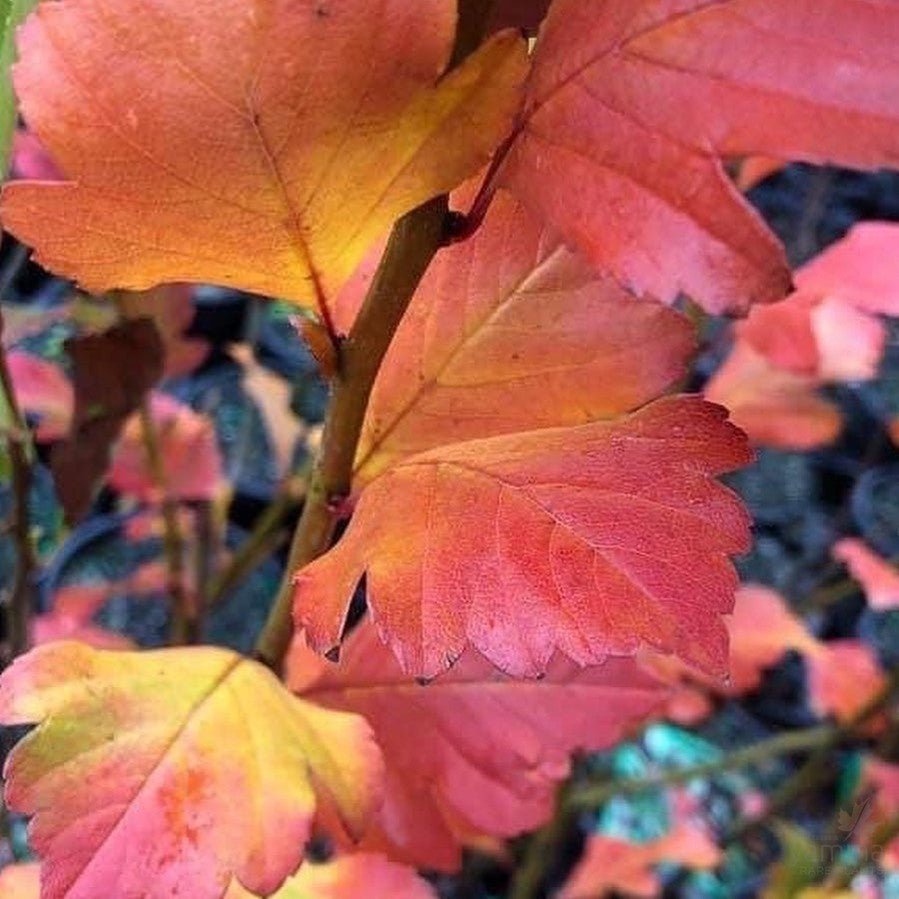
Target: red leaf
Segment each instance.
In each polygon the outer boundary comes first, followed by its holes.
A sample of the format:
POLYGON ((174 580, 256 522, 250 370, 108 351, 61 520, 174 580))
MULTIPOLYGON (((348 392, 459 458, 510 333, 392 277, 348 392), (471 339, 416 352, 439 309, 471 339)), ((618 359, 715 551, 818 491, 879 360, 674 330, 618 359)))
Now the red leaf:
MULTIPOLYGON (((694 347, 693 327, 682 315, 649 300, 632 297, 610 279, 597 276, 581 259, 563 247, 556 236, 539 226, 512 196, 502 191, 495 199, 480 230, 469 240, 441 252, 424 278, 391 345, 374 388, 356 460, 356 488, 404 457, 448 443, 614 417, 643 405, 683 376, 694 347)), ((342 295, 338 315, 341 321, 350 321, 367 288, 364 276, 342 295)), ((453 196, 454 205, 465 208, 473 192, 471 185, 453 196)))
POLYGON ((207 647, 134 653, 97 652, 77 643, 55 643, 30 651, 0 675, 0 723, 38 725, 10 753, 5 769, 7 807, 32 816, 29 841, 42 858, 42 899, 73 899, 77 896, 139 896, 143 899, 220 899, 233 876, 255 892, 268 896, 298 867, 315 813, 341 821, 353 835, 361 831, 377 804, 382 764, 366 723, 356 716, 323 710, 290 695, 266 668, 225 650, 207 647))
POLYGON ((27 414, 39 419, 35 437, 40 441, 51 442, 62 438, 69 432, 74 402, 74 392, 71 384, 61 368, 38 357, 19 351, 12 351, 6 357, 16 397, 21 409, 27 414))
POLYGON ((862 585, 869 606, 879 612, 899 607, 899 570, 892 564, 875 553, 861 540, 850 538, 837 541, 832 551, 833 557, 847 566, 852 577, 862 585))
POLYGON ((726 669, 726 632, 719 616, 730 611, 736 578, 727 556, 748 547, 748 517, 734 494, 714 482, 712 477, 747 463, 751 457, 741 433, 725 422, 723 411, 696 398, 665 398, 620 421, 532 432, 451 445, 414 456, 396 465, 365 489, 346 534, 332 551, 298 573, 295 617, 318 649, 331 648, 339 639, 350 598, 362 574, 367 574, 368 605, 380 631, 407 670, 428 676, 441 672, 470 643, 509 673, 534 675, 544 671, 555 648, 581 664, 600 662, 609 654, 633 653, 644 642, 675 653, 699 667, 722 674, 726 669))
MULTIPOLYGON (((434 890, 411 869, 393 863, 379 855, 363 853, 343 856, 326 863, 304 862, 296 876, 289 879, 270 899, 371 899, 437 899, 434 890)), ((254 897, 234 881, 223 899, 254 899, 254 897)))
POLYGON ((264 4, 127 0, 65 0, 40 6, 19 31, 20 60, 13 76, 25 118, 70 180, 56 183, 16 182, 4 188, 2 224, 35 250, 39 262, 95 291, 117 288, 141 289, 173 281, 220 283, 324 308, 373 242, 401 215, 477 172, 509 127, 527 65, 523 43, 515 33, 499 34, 452 72, 445 73, 456 22, 456 0, 369 2, 365 0, 275 0, 264 4))
MULTIPOLYGON (((182 500, 211 500, 218 496, 224 484, 221 459, 214 429, 211 422, 165 394, 152 394, 150 405, 152 417, 156 427, 165 468, 165 489, 169 496, 182 500)), ((109 484, 121 492, 148 503, 158 503, 162 500, 147 457, 140 418, 135 415, 128 420, 114 451, 108 475, 109 484)))
POLYGON ((727 407, 735 424, 748 434, 754 443, 790 450, 804 451, 831 443, 838 437, 842 427, 842 418, 839 408, 818 394, 819 379, 777 368, 746 341, 738 339, 730 356, 707 384, 705 390, 706 399, 727 407))
POLYGON ((551 815, 556 783, 568 775, 570 753, 576 749, 602 749, 616 742, 663 700, 666 691, 642 674, 632 660, 614 660, 601 667, 581 669, 558 657, 549 665, 546 677, 538 681, 512 680, 469 648, 453 668, 426 686, 410 680, 367 622, 347 638, 338 667, 326 665, 297 639, 288 664, 290 686, 318 705, 362 714, 372 727, 386 763, 384 804, 363 844, 418 866, 452 869, 459 864, 461 846, 484 834, 507 837, 538 826, 551 815))
POLYGON ((786 293, 791 279, 779 244, 726 177, 720 158, 755 154, 868 168, 894 163, 899 152, 899 95, 883 87, 899 80, 899 65, 893 51, 899 40, 899 12, 893 4, 835 0, 818 3, 784 3, 779 0, 733 0, 729 2, 642 0, 626 3, 556 0, 540 33, 526 103, 504 178, 530 207, 555 224, 602 269, 612 271, 632 286, 668 299, 682 289, 712 311, 744 309, 754 301, 778 299, 786 293))
POLYGON ((722 862, 723 853, 705 831, 694 824, 678 823, 670 833, 658 839, 644 843, 636 843, 602 835, 595 835, 590 837, 583 857, 558 895, 558 899, 598 899, 612 892, 651 899, 661 894, 662 886, 653 869, 662 862, 668 862, 695 869, 713 869, 722 862))
POLYGON ((13 137, 11 164, 13 175, 20 178, 45 181, 62 181, 64 177, 50 157, 45 148, 34 134, 25 128, 18 128, 13 137))

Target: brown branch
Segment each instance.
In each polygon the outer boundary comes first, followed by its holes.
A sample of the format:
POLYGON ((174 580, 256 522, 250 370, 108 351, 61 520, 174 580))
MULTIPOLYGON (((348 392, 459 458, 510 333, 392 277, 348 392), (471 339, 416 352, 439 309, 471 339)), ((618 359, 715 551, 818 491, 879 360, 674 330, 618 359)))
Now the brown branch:
POLYGON ((283 581, 276 601, 256 646, 256 657, 275 670, 279 670, 292 636, 292 581, 293 573, 328 550, 351 489, 353 465, 370 394, 382 361, 416 288, 431 260, 443 243, 447 206, 446 197, 439 197, 414 210, 398 222, 393 231, 383 258, 350 334, 341 346, 339 375, 334 381, 320 451, 311 476, 301 517, 295 533, 283 581))
MULTIPOLYGON (((415 291, 436 252, 448 242, 448 199, 443 195, 427 202, 397 221, 379 267, 350 334, 339 348, 339 370, 333 384, 320 451, 311 475, 303 511, 294 536, 281 588, 254 650, 256 658, 279 672, 292 637, 292 583, 295 572, 328 550, 351 491, 354 459, 371 391, 380 366, 415 291)), ((494 0, 460 0, 458 29, 449 67, 456 66, 478 47, 484 35, 494 0)))

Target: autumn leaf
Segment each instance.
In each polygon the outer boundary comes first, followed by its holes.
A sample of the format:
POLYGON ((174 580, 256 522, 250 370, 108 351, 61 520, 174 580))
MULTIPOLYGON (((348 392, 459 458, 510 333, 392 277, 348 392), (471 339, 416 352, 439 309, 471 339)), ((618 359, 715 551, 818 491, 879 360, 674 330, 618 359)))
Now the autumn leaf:
POLYGON ((35 863, 9 865, 0 870, 0 895, 5 899, 40 899, 39 865, 35 863))
POLYGON ((2 209, 3 226, 34 248, 39 262, 95 291, 117 288, 143 289, 165 281, 199 281, 228 285, 323 308, 368 248, 403 213, 452 188, 479 169, 510 126, 526 69, 524 42, 513 32, 500 33, 454 71, 445 74, 456 22, 456 0, 435 0, 426 4, 395 0, 373 5, 364 0, 264 0, 227 3, 125 0, 112 7, 104 0, 65 0, 40 7, 20 32, 21 59, 14 76, 25 118, 70 180, 54 184, 17 182, 5 188, 2 209))
POLYGON ((62 640, 74 640, 99 649, 135 649, 131 640, 122 635, 93 624, 91 619, 113 592, 114 586, 107 583, 89 583, 65 587, 54 594, 51 610, 34 616, 32 620, 32 643, 36 645, 62 640))
MULTIPOLYGON (((186 501, 215 500, 225 486, 222 462, 212 421, 164 394, 156 393, 151 396, 149 406, 159 442, 160 453, 165 465, 165 490, 169 497, 186 501)), ((134 414, 127 421, 113 452, 108 473, 108 483, 114 489, 148 503, 159 504, 163 500, 147 455, 140 416, 134 414)))
POLYGON ((508 837, 538 826, 551 815, 556 784, 567 776, 571 751, 606 748, 619 740, 663 701, 667 691, 642 673, 631 659, 615 659, 599 667, 581 669, 560 657, 553 660, 541 681, 523 681, 509 678, 469 648, 450 670, 425 686, 406 675, 368 621, 351 634, 342 649, 339 666, 327 665, 297 638, 288 661, 288 684, 304 698, 324 707, 363 715, 371 726, 385 757, 385 799, 362 844, 416 866, 451 870, 459 865, 461 848, 483 835, 508 837))
POLYGON ((610 654, 633 653, 643 642, 676 653, 705 670, 726 671, 726 634, 720 616, 730 610, 737 580, 727 556, 748 547, 748 517, 737 497, 712 479, 750 460, 743 436, 724 421, 724 411, 692 397, 664 398, 624 419, 451 444, 408 458, 387 471, 363 491, 348 530, 336 547, 297 575, 296 620, 319 650, 336 645, 356 583, 366 573, 368 605, 380 631, 407 671, 431 677, 448 666, 469 643, 510 674, 535 675, 544 671, 555 648, 582 665, 603 661, 610 654))
POLYGON ((155 326, 147 318, 120 323, 102 333, 73 338, 66 342, 66 349, 72 359, 74 386, 74 409, 68 438, 53 448, 51 463, 57 491, 69 521, 77 521, 87 513, 95 489, 108 467, 111 447, 127 419, 139 406, 143 398, 163 373, 163 346, 155 326))
POLYGON ((840 408, 817 393, 821 383, 819 378, 779 368, 760 353, 746 340, 738 339, 731 353, 705 387, 704 396, 710 401, 728 408, 733 422, 757 444, 795 451, 804 451, 827 445, 835 441, 844 427, 840 408))
MULTIPOLYGON (((874 697, 885 684, 886 679, 871 648, 860 640, 842 639, 819 644, 817 649, 805 653, 808 676, 808 689, 810 704, 815 712, 823 717, 831 715, 841 724, 845 724, 874 697)), ((884 721, 883 716, 877 716, 866 728, 867 732, 877 733, 882 729, 884 721)))
POLYGON ((722 862, 722 852, 703 829, 683 822, 663 837, 644 843, 636 843, 599 834, 591 836, 588 840, 584 855, 558 894, 558 899, 599 899, 613 892, 650 899, 661 894, 661 884, 654 870, 663 861, 695 869, 713 869, 722 862))
POLYGON ((899 95, 882 87, 899 79, 899 64, 893 51, 899 39, 899 13, 894 4, 833 0, 826 5, 761 0, 601 3, 590 0, 555 0, 541 29, 522 113, 503 179, 543 219, 553 223, 601 269, 613 272, 629 285, 669 300, 682 290, 713 312, 744 310, 753 302, 780 299, 789 289, 790 277, 781 246, 728 179, 721 158, 756 155, 867 168, 895 164, 899 151, 899 95))
MULTIPOLYGON (((447 443, 610 418, 639 407, 683 376, 694 347, 693 329, 685 317, 650 300, 634 298, 609 278, 602 278, 533 219, 510 194, 498 193, 481 229, 470 240, 441 252, 422 281, 391 345, 374 388, 356 460, 356 489, 400 459, 447 443)), ((336 309, 338 321, 349 324, 364 295, 367 281, 363 279, 342 293, 336 309)), ((470 185, 453 195, 454 206, 468 206, 474 189, 470 185)))
POLYGON ((62 438, 69 432, 74 406, 74 392, 71 383, 60 367, 39 357, 20 351, 13 351, 7 354, 7 362, 16 398, 19 406, 28 417, 38 419, 34 437, 41 442, 51 442, 62 438))
MULTIPOLYGON (((339 857, 326 863, 318 864, 307 862, 302 865, 296 876, 292 877, 270 899, 358 899, 363 896, 367 899, 437 899, 434 890, 410 868, 396 864, 381 856, 369 853, 360 853, 339 857)), ((253 899, 252 895, 237 883, 233 883, 223 899, 253 899)))
POLYGON ((872 550, 861 540, 853 538, 846 538, 837 542, 832 549, 833 558, 845 564, 853 578, 861 584, 869 606, 879 612, 899 607, 899 570, 872 550))
POLYGON ((99 652, 79 644, 62 642, 39 647, 15 662, 0 678, 0 721, 5 724, 39 724, 9 755, 5 770, 7 806, 32 817, 30 842, 44 862, 42 899, 136 895, 151 899, 220 899, 233 875, 254 892, 270 894, 298 867, 314 814, 330 809, 352 833, 359 833, 377 802, 382 766, 367 725, 359 717, 321 709, 288 694, 268 669, 225 650, 210 648, 175 649, 136 653, 99 652))

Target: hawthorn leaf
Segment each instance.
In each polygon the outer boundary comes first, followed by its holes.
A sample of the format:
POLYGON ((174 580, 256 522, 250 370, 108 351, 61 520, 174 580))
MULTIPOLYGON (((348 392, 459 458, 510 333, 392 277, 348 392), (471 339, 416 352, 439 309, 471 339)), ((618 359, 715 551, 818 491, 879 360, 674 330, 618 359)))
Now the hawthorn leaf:
POLYGON ((203 0, 199 2, 123 0, 112 7, 104 0, 65 0, 41 6, 21 30, 15 81, 25 119, 70 180, 60 183, 16 182, 3 191, 3 226, 33 248, 40 263, 96 292, 113 288, 142 289, 173 280, 228 285, 323 308, 372 243, 402 214, 455 186, 478 170, 509 128, 528 66, 524 41, 512 31, 501 32, 451 72, 445 73, 456 22, 456 0, 368 2, 364 0, 203 0))
POLYGON ((0 870, 0 895, 5 899, 40 899, 40 866, 36 863, 24 863, 9 865, 0 870))
POLYGON ((113 592, 115 586, 107 583, 91 583, 69 586, 57 591, 54 595, 51 609, 34 616, 32 620, 32 644, 37 645, 62 640, 74 640, 99 649, 132 649, 136 648, 130 639, 120 634, 93 624, 91 619, 113 592))
POLYGON ((10 351, 7 356, 7 362, 16 398, 19 406, 27 416, 37 418, 35 437, 40 442, 51 442, 62 438, 69 432, 74 406, 74 391, 71 383, 60 367, 37 356, 20 351, 10 351))
POLYGON ((678 824, 671 832, 660 838, 643 843, 635 843, 619 838, 596 834, 589 837, 584 855, 557 895, 557 899, 594 899, 618 892, 647 899, 661 895, 662 885, 654 870, 662 862, 674 863, 689 868, 702 870, 713 869, 721 863, 724 855, 705 830, 695 825, 678 824))
POLYGON ((727 408, 735 425, 742 429, 755 443, 787 450, 804 451, 827 445, 836 440, 844 426, 840 408, 817 393, 821 382, 819 378, 778 368, 748 342, 738 338, 730 355, 706 385, 704 392, 706 399, 727 408))
POLYGON ((382 765, 368 725, 358 716, 320 709, 289 694, 267 668, 225 650, 207 647, 134 653, 96 651, 78 643, 60 642, 37 647, 0 675, 0 721, 5 724, 39 723, 11 752, 5 768, 7 806, 32 816, 29 840, 42 859, 42 899, 86 899, 101 895, 139 895, 148 899, 220 899, 233 876, 260 895, 274 892, 299 865, 314 814, 327 809, 353 834, 359 833, 377 803, 382 765))
MULTIPOLYGON (((844 639, 820 643, 817 650, 805 653, 808 675, 808 690, 810 703, 815 712, 822 716, 831 715, 841 724, 846 724, 885 685, 886 679, 871 648, 860 640, 844 639)), ((882 729, 885 719, 881 714, 871 721, 866 729, 875 733, 882 729)))
POLYGON ((164 348, 155 325, 148 318, 122 322, 104 332, 70 339, 65 345, 73 363, 74 409, 68 438, 55 446, 51 455, 51 466, 58 495, 69 521, 77 521, 87 513, 97 483, 107 470, 111 447, 127 419, 139 406, 144 397, 162 375, 164 348))
POLYGON ((727 177, 721 158, 756 155, 869 168, 895 164, 899 155, 899 94, 891 88, 899 79, 899 10, 894 3, 847 0, 784 3, 779 0, 631 0, 555 0, 540 32, 525 101, 502 179, 543 219, 553 223, 600 268, 612 272, 631 287, 669 300, 682 290, 713 312, 745 310, 753 302, 780 299, 789 289, 790 275, 781 246, 727 177))
MULTIPOLYGON (((165 471, 165 489, 169 497, 188 501, 213 500, 220 495, 225 485, 222 462, 214 427, 210 420, 165 394, 153 393, 149 403, 150 413, 156 428, 165 471)), ((113 451, 108 474, 109 486, 144 503, 160 504, 165 497, 159 495, 159 487, 152 473, 143 438, 143 429, 139 414, 129 418, 113 451)))
POLYGON ((21 22, 34 7, 39 0, 0 0, 0 179, 5 177, 8 169, 15 131, 17 115, 17 106, 11 78, 11 68, 15 60, 15 32, 21 22))
MULTIPOLYGON (((582 259, 566 249, 555 235, 542 228, 511 194, 499 192, 481 228, 471 239, 442 251, 424 277, 390 347, 374 387, 356 459, 356 488, 402 458, 446 443, 611 418, 645 404, 683 376, 695 344, 693 328, 684 316, 651 300, 632 297, 611 279, 597 276, 582 259)), ((341 295, 337 320, 349 321, 366 293, 363 279, 341 295)), ((452 195, 454 207, 466 208, 474 191, 472 184, 452 195)))
POLYGON ((600 750, 617 742, 663 702, 668 690, 644 674, 632 659, 614 659, 601 666, 583 669, 560 657, 553 659, 543 680, 511 679, 474 650, 468 648, 451 669, 425 686, 406 675, 367 619, 351 633, 342 649, 339 666, 327 664, 297 637, 288 659, 288 685, 302 697, 324 707, 361 714, 370 724, 385 758, 385 800, 363 840, 363 845, 419 867, 453 870, 460 863, 462 847, 483 836, 508 837, 535 828, 551 816, 556 784, 569 773, 569 756, 575 749, 600 750))
MULTIPOLYGON (((436 892, 410 868, 392 862, 382 856, 370 853, 358 853, 339 857, 326 863, 305 862, 295 876, 290 878, 271 899, 373 899, 436 899, 436 892)), ((239 883, 233 882, 224 899, 255 899, 239 883)))
POLYGON ((619 420, 494 437, 440 447, 405 459, 364 489, 347 531, 334 549, 297 573, 295 619, 320 651, 337 645, 355 586, 366 573, 368 606, 384 640, 390 645, 406 671, 432 677, 452 663, 469 643, 510 674, 533 676, 543 672, 556 648, 580 665, 601 662, 610 654, 632 653, 643 643, 677 654, 701 668, 723 674, 727 664, 726 632, 720 616, 730 611, 737 580, 728 556, 748 549, 748 515, 735 494, 713 481, 716 476, 748 463, 752 457, 743 435, 726 422, 725 411, 696 397, 668 397, 619 420))
POLYGON ((899 570, 892 564, 869 548, 861 539, 846 538, 837 542, 832 549, 833 558, 845 564, 853 578, 861 584, 870 608, 879 611, 885 611, 899 607, 899 570))

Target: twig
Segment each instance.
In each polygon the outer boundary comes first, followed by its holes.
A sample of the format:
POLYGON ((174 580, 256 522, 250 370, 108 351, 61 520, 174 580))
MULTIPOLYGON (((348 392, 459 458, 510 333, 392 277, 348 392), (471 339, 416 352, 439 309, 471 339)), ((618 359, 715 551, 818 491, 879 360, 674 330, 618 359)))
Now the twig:
POLYGON ((219 603, 281 545, 284 539, 281 529, 286 519, 302 502, 305 491, 305 482, 309 475, 308 470, 290 478, 275 498, 265 509, 254 526, 252 532, 233 555, 225 568, 213 578, 208 591, 207 600, 210 609, 219 603))
POLYGON ((197 504, 194 510, 195 526, 194 569, 194 583, 196 634, 197 641, 201 641, 205 625, 205 621, 209 606, 209 592, 215 567, 216 545, 212 502, 202 501, 197 504))
POLYGON ((176 645, 195 643, 198 639, 198 623, 195 605, 186 588, 184 554, 185 541, 180 528, 178 504, 172 498, 169 490, 156 427, 152 414, 149 401, 145 398, 141 404, 140 411, 141 435, 151 477, 160 495, 164 531, 163 538, 163 547, 167 568, 167 588, 171 598, 172 614, 171 642, 176 645))
MULTIPOLYGON (((446 195, 428 201, 399 220, 395 225, 379 267, 348 338, 339 345, 339 375, 332 380, 332 389, 320 451, 311 475, 302 514, 294 536, 280 590, 255 648, 255 657, 279 672, 293 634, 292 614, 293 580, 296 571, 328 550, 350 494, 354 460, 371 391, 383 359, 415 291, 436 252, 447 243, 448 204, 446 195)), ((450 63, 456 65, 479 46, 494 0, 460 0, 460 21, 450 63)))
POLYGON ((0 428, 0 438, 6 443, 11 467, 13 508, 12 513, 12 534, 16 555, 16 568, 12 590, 5 608, 8 648, 8 662, 24 652, 29 646, 30 617, 34 607, 36 593, 34 579, 37 564, 31 534, 29 498, 32 481, 32 454, 27 428, 15 397, 11 375, 2 343, 3 319, 0 310, 0 428))
POLYGON ((292 636, 292 580, 296 571, 328 550, 350 492, 356 450, 371 390, 382 360, 419 282, 431 260, 443 243, 447 203, 444 196, 427 203, 405 216, 395 226, 380 266, 349 336, 341 347, 341 363, 338 377, 334 380, 320 451, 311 476, 301 517, 294 536, 283 581, 276 600, 256 647, 256 656, 275 670, 279 670, 292 636))
POLYGON ((593 809, 616 797, 634 795, 654 789, 682 784, 698 778, 708 778, 725 771, 748 767, 790 754, 831 745, 847 737, 840 734, 840 729, 832 725, 820 725, 813 727, 789 732, 772 737, 723 755, 715 761, 699 765, 662 772, 650 777, 613 781, 581 788, 571 793, 568 798, 568 803, 579 810, 593 809))
POLYGON ((744 836, 748 832, 763 826, 774 817, 789 808, 799 796, 818 786, 826 776, 827 769, 833 750, 840 744, 856 735, 857 731, 882 711, 892 700, 899 689, 899 667, 893 669, 883 687, 844 724, 831 727, 831 736, 819 745, 804 765, 773 794, 766 807, 764 814, 760 817, 739 822, 727 837, 731 840, 744 836))

